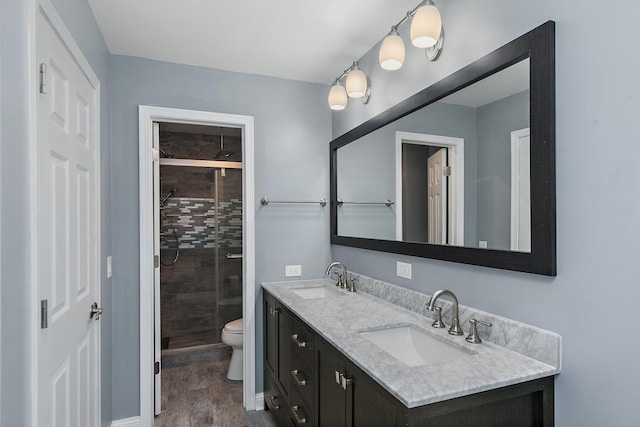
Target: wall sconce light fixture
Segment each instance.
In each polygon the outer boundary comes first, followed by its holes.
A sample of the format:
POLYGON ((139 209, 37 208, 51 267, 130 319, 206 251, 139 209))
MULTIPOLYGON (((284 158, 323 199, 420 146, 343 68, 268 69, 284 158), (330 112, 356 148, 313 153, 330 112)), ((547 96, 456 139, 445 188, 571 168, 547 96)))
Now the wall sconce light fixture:
MULTIPOLYGON (((386 70, 397 70, 401 68, 405 59, 405 48, 403 39, 398 33, 398 27, 410 20, 411 21, 410 34, 412 45, 425 49, 427 58, 433 62, 437 59, 442 49, 444 38, 444 32, 441 15, 432 0, 424 0, 405 15, 396 25, 392 26, 390 33, 384 38, 379 51, 379 62, 381 67, 386 70)), ((341 110, 346 108, 347 96, 353 98, 361 98, 363 103, 367 104, 370 96, 371 86, 370 80, 363 71, 359 69, 357 61, 340 75, 330 89, 328 100, 330 108, 334 110, 341 110), (346 76, 346 91, 339 81, 346 76)))
POLYGON ((405 56, 405 48, 403 39, 399 35, 395 26, 393 26, 389 34, 384 39, 379 51, 379 62, 382 68, 386 70, 396 70, 401 68, 404 62, 405 56))
POLYGON ((340 82, 337 78, 335 82, 331 88, 328 97, 328 102, 331 109, 337 111, 345 109, 347 104, 347 94, 345 89, 340 83, 340 82))

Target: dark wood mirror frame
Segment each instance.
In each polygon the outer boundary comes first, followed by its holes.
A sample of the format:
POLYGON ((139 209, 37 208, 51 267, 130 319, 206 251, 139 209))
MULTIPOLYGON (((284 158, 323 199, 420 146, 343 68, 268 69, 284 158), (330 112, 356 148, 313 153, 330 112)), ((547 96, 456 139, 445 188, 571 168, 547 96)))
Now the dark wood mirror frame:
POLYGON ((330 145, 331 191, 330 195, 331 223, 331 244, 347 246, 495 268, 552 276, 556 276, 556 251, 555 118, 555 22, 549 21, 542 25, 421 91, 332 141, 330 145), (373 131, 510 66, 526 58, 530 58, 530 118, 531 140, 530 157, 531 165, 531 253, 398 241, 339 236, 337 220, 337 150, 373 131))

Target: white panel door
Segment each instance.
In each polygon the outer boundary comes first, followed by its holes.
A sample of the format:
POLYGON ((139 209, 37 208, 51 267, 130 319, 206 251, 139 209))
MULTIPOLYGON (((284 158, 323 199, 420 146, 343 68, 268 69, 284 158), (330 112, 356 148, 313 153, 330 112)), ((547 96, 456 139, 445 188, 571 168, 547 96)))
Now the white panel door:
POLYGON ((37 20, 37 50, 38 66, 45 65, 45 93, 38 94, 36 187, 37 229, 37 266, 38 300, 48 300, 47 327, 39 329, 37 345, 37 394, 38 426, 99 426, 99 322, 89 316, 92 303, 99 302, 100 283, 99 158, 98 115, 99 87, 83 71, 84 58, 80 60, 72 52, 79 52, 75 43, 70 47, 67 28, 60 28, 61 22, 51 9, 39 9, 37 20))
POLYGON ((444 168, 447 162, 446 149, 442 148, 427 159, 428 177, 428 186, 427 190, 428 194, 428 243, 433 244, 444 244, 446 240, 447 220, 447 183, 444 174, 444 168))

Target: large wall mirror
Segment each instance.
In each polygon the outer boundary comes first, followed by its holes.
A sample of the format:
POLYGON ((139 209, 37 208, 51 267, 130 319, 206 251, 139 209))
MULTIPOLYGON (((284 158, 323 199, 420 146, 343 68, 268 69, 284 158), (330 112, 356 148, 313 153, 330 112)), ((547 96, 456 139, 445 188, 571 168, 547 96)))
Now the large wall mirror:
POLYGON ((331 175, 332 243, 337 244, 546 275, 556 275, 555 237, 555 116, 554 23, 550 21, 431 86, 333 141, 331 145, 331 175))

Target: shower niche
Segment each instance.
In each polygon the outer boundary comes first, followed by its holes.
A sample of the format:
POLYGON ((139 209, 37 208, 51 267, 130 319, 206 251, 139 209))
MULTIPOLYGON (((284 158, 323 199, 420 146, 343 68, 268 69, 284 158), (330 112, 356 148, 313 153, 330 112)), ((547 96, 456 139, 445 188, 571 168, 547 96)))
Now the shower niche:
POLYGON ((160 180, 159 197, 160 310, 161 348, 165 350, 185 349, 221 343, 221 331, 226 323, 242 317, 242 138, 241 129, 166 123, 161 123, 159 129, 160 162, 159 171, 160 180))

